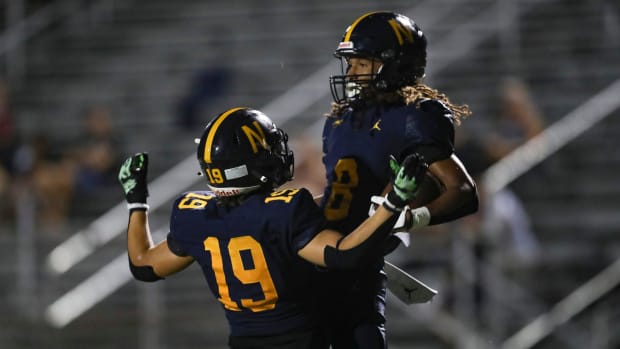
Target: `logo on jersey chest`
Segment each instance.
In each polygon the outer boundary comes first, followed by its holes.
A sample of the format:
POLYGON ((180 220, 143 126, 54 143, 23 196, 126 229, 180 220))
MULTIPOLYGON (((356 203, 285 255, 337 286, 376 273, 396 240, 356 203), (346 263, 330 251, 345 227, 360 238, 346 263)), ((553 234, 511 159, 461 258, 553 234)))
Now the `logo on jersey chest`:
POLYGON ((373 125, 370 130, 373 131, 381 131, 380 124, 382 120, 380 119, 378 119, 373 125))

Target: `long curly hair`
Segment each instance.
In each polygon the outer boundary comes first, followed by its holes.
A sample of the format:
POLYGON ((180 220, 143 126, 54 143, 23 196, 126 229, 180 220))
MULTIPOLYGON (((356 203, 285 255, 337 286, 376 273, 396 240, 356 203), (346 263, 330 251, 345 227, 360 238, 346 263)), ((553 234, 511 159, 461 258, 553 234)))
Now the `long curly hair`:
MULTIPOLYGON (((369 104, 379 105, 384 104, 390 105, 391 104, 405 103, 407 105, 415 103, 419 103, 425 99, 432 99, 440 101, 452 112, 455 124, 460 125, 463 120, 471 115, 472 113, 467 104, 456 104, 450 101, 448 97, 436 89, 430 87, 422 83, 419 83, 411 86, 405 86, 396 91, 390 92, 383 92, 370 88, 365 89, 362 93, 366 93, 362 98, 369 104)), ((325 116, 330 117, 338 117, 344 113, 351 106, 346 103, 332 103, 331 111, 325 116)))

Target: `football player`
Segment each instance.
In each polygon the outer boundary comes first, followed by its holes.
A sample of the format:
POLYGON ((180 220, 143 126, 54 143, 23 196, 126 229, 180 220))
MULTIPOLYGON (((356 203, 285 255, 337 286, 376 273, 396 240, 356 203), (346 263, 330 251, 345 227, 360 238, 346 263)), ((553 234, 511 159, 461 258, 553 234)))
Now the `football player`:
MULTIPOLYGON (((341 61, 342 74, 329 77, 334 102, 323 128, 323 160, 326 170, 327 183, 320 204, 330 228, 346 233, 351 231, 368 217, 368 202, 374 195, 373 201, 381 204, 383 200, 379 195, 387 190, 391 174, 386 158, 393 154, 399 161, 414 153, 420 153, 429 164, 429 172, 439 183, 438 194, 432 201, 405 209, 399 222, 406 222, 394 228, 406 230, 447 222, 472 213, 478 210, 478 197, 474 182, 454 152, 454 127, 471 114, 467 106, 454 104, 443 94, 424 84, 427 42, 424 33, 414 21, 404 15, 391 12, 370 12, 356 19, 346 30, 335 52, 335 57, 341 61)), ((332 341, 333 348, 386 348, 384 318, 386 279, 382 271, 383 259, 377 258, 373 267, 344 275, 337 272, 322 273, 319 277, 331 286, 324 290, 323 303, 331 313, 329 327, 334 330, 332 341)), ((395 243, 385 249, 390 251, 397 247, 395 243)), ((392 235, 392 242, 399 241, 392 235)))
POLYGON ((350 269, 383 252, 372 246, 380 246, 389 234, 398 214, 416 192, 428 166, 417 153, 405 159, 400 165, 393 160, 391 164, 394 168, 394 189, 388 193, 382 206, 356 229, 345 237, 333 230, 325 228, 325 218, 307 189, 275 189, 293 177, 294 156, 287 143, 288 136, 260 111, 246 108, 233 108, 217 116, 205 128, 197 148, 197 156, 201 172, 207 180, 209 191, 194 191, 183 193, 174 201, 170 222, 170 231, 166 239, 154 245, 148 226, 147 183, 148 159, 147 153, 139 153, 127 159, 119 171, 119 180, 123 188, 129 208, 128 240, 127 244, 130 270, 135 278, 142 281, 156 281, 180 271, 196 261, 201 267, 211 292, 223 306, 230 327, 229 344, 231 348, 328 348, 325 338, 318 330, 311 298, 314 285, 310 276, 316 266, 332 269, 350 269))

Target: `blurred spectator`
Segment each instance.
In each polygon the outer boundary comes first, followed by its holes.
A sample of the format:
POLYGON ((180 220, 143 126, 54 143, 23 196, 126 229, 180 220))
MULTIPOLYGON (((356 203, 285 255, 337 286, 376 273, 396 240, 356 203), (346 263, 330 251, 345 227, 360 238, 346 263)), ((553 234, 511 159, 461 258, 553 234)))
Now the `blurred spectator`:
MULTIPOLYGON (((453 250, 458 252, 458 265, 471 277, 468 286, 472 286, 470 296, 462 289, 467 285, 454 285, 459 291, 449 295, 448 303, 458 312, 468 308, 465 315, 482 326, 501 327, 501 322, 491 311, 499 309, 494 298, 486 295, 501 292, 494 278, 490 278, 485 272, 485 267, 492 266, 505 275, 523 275, 536 266, 541 256, 541 245, 532 227, 530 217, 523 203, 517 194, 507 187, 495 192, 487 192, 481 176, 489 167, 543 130, 543 121, 540 113, 533 102, 524 83, 514 78, 507 78, 501 85, 496 119, 492 120, 493 124, 483 137, 475 137, 461 128, 458 135, 457 153, 466 166, 477 183, 479 196, 479 211, 460 220, 458 226, 460 234, 464 239, 465 244, 453 250)), ((522 300, 510 300, 516 302, 522 300)))
POLYGON ((19 191, 29 191, 32 185, 31 178, 35 159, 32 147, 23 138, 18 131, 14 118, 10 87, 6 82, 0 80, 0 221, 14 222, 17 214, 16 209, 17 196, 19 191))
MULTIPOLYGON (((61 220, 52 217, 64 216, 55 212, 62 211, 64 205, 60 204, 61 198, 55 196, 60 186, 56 187, 55 179, 66 179, 66 173, 56 175, 53 169, 46 168, 47 162, 43 160, 42 152, 50 152, 38 143, 42 138, 36 137, 31 141, 18 132, 14 117, 10 86, 4 81, 0 81, 0 221, 14 221, 17 216, 17 209, 19 198, 31 198, 30 194, 34 194, 33 206, 41 216, 44 222, 61 220)), ((19 21, 31 15, 53 2, 49 0, 30 0, 21 2, 6 2, 2 8, 3 18, 3 25, 15 25, 19 21)))
POLYGON ((204 116, 203 112, 210 102, 224 93, 228 85, 230 78, 230 73, 226 68, 220 67, 211 67, 203 70, 196 75, 189 88, 177 106, 176 119, 176 125, 186 130, 194 130, 197 123, 204 122, 204 116))
POLYGON ((477 182, 480 200, 480 209, 478 213, 463 220, 463 228, 472 232, 478 242, 501 254, 505 262, 514 266, 525 266, 536 262, 540 252, 540 246, 535 234, 532 230, 529 216, 518 196, 508 188, 489 194, 481 180, 481 176, 487 168, 538 134, 543 130, 543 120, 540 112, 532 100, 525 84, 516 78, 508 77, 501 84, 497 116, 490 132, 483 138, 474 138, 462 132, 459 136, 458 153, 477 182))
POLYGON ((326 181, 324 167, 322 161, 322 153, 319 145, 313 140, 317 137, 311 137, 306 135, 302 135, 289 143, 295 154, 295 166, 294 179, 283 186, 283 188, 296 188, 305 187, 315 196, 322 194, 326 181))
POLYGON ((540 112, 530 96, 527 86, 521 80, 511 77, 504 80, 500 89, 499 104, 497 113, 498 117, 492 128, 494 130, 487 138, 485 142, 486 149, 492 161, 494 162, 504 157, 513 150, 538 134, 543 130, 543 120, 540 112))
POLYGON ((32 158, 31 175, 33 186, 37 200, 38 212, 38 218, 41 229, 47 232, 58 232, 63 228, 70 211, 73 194, 73 180, 75 171, 75 167, 72 161, 64 156, 58 145, 53 143, 44 133, 40 133, 33 138, 29 144, 29 151, 32 158))
POLYGON ((123 155, 113 128, 109 109, 105 106, 92 106, 83 114, 83 131, 68 145, 62 146, 43 132, 36 134, 23 150, 21 155, 25 178, 31 179, 37 203, 40 230, 53 233, 62 232, 70 214, 76 210, 81 213, 88 210, 96 203, 103 201, 100 196, 104 194, 109 187, 116 184, 116 173, 123 155))
POLYGON ((110 110, 107 106, 96 105, 89 108, 83 116, 83 130, 67 152, 76 165, 74 184, 76 193, 89 195, 101 189, 105 189, 112 185, 116 185, 116 176, 117 170, 120 165, 123 154, 120 141, 115 133, 110 110))
POLYGON ((9 88, 5 82, 0 82, 0 218, 6 218, 12 214, 12 200, 10 197, 10 193, 12 182, 17 170, 16 165, 16 156, 20 146, 20 141, 16 129, 12 111, 12 106, 10 101, 9 88))
POLYGON ((477 256, 484 259, 490 259, 489 253, 497 253, 501 258, 501 267, 523 267, 535 264, 540 256, 540 245, 535 233, 532 229, 529 216, 520 198, 510 188, 506 187, 494 193, 488 193, 481 179, 483 173, 495 160, 486 147, 475 140, 469 140, 459 146, 459 155, 470 171, 477 184, 480 202, 480 209, 476 214, 463 218, 459 227, 475 246, 477 256))

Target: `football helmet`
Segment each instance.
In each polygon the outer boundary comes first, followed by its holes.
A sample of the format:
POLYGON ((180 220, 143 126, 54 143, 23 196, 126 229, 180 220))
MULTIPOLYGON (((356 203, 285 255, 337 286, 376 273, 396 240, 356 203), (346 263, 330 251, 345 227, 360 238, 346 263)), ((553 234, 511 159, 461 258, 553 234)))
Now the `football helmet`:
POLYGON ((260 189, 270 190, 279 186, 292 179, 294 170, 294 159, 293 152, 289 150, 287 134, 276 126, 271 119, 260 111, 248 108, 237 107, 228 110, 215 117, 206 127, 198 143, 197 156, 202 174, 206 177, 208 186, 217 197, 229 197, 241 195, 260 189))
POLYGON ((367 13, 356 19, 346 30, 334 54, 341 62, 341 75, 330 76, 330 85, 333 98, 336 103, 353 102, 364 97, 364 89, 369 87, 374 90, 387 92, 394 91, 404 86, 413 85, 423 78, 426 64, 426 52, 427 42, 423 32, 414 21, 404 15, 391 12, 380 11, 367 13), (347 75, 348 67, 347 59, 357 57, 376 60, 381 62, 378 73, 369 75, 347 75))

